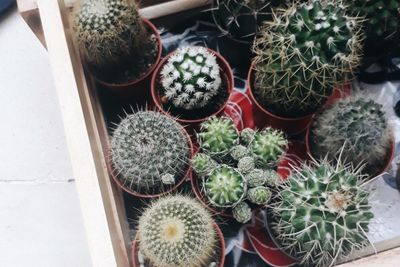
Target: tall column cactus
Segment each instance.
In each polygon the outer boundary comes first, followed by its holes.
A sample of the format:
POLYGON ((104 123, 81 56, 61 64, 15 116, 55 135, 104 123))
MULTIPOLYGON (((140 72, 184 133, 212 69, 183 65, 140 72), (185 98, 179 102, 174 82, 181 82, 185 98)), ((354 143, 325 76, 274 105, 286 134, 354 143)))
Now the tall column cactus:
POLYGON ((260 36, 256 40, 253 50, 255 54, 253 93, 261 105, 280 115, 290 117, 297 117, 315 112, 326 100, 332 93, 334 87, 339 85, 352 78, 353 71, 360 64, 362 33, 358 18, 349 17, 344 6, 335 1, 314 0, 304 4, 294 4, 284 11, 278 10, 272 22, 266 22, 262 28, 260 36))

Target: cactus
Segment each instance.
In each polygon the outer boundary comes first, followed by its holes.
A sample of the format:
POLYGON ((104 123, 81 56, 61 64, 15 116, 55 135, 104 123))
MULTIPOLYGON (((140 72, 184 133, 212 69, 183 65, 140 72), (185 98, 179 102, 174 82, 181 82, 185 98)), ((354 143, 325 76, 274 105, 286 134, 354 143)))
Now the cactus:
POLYGON ((238 162, 237 166, 239 171, 243 174, 246 174, 252 171, 255 167, 255 163, 254 158, 247 156, 242 158, 241 158, 238 162))
POLYGON ((219 26, 223 33, 234 38, 240 39, 245 41, 250 40, 256 35, 257 35, 258 29, 264 21, 272 19, 272 8, 277 7, 282 5, 283 0, 217 0, 215 4, 214 3, 213 14, 215 23, 219 26))
POLYGON ((135 55, 143 46, 146 39, 144 36, 145 31, 135 3, 134 1, 118 0, 86 0, 78 7, 74 17, 74 21, 73 25, 77 41, 84 57, 89 64, 101 68, 108 67, 111 69, 114 67, 120 67, 123 62, 135 55))
POLYGON ((287 9, 277 11, 272 22, 266 22, 260 31, 260 35, 256 40, 252 50, 256 55, 255 59, 253 81, 253 93, 260 104, 278 115, 289 117, 298 117, 310 114, 314 112, 325 103, 326 99, 331 95, 334 87, 346 82, 352 78, 353 70, 359 66, 360 60, 363 35, 360 26, 360 19, 356 17, 349 17, 344 6, 333 0, 316 0, 306 3, 296 3, 287 9))
POLYGON ((212 156, 222 157, 228 154, 232 148, 237 142, 238 138, 238 133, 236 127, 231 119, 224 117, 211 117, 206 121, 201 124, 200 131, 201 131, 198 135, 198 137, 201 149, 207 152, 212 156))
POLYGON ((350 162, 355 166, 361 163, 367 164, 367 168, 386 158, 387 152, 391 144, 391 131, 382 106, 372 100, 364 99, 356 96, 352 98, 342 99, 329 108, 325 109, 322 113, 317 115, 311 129, 310 137, 312 142, 312 154, 317 157, 322 157, 328 154, 332 160, 341 151, 341 147, 345 146, 343 153, 343 161, 350 162))
POLYGON ((249 153, 249 152, 248 148, 242 145, 237 145, 233 147, 230 152, 231 157, 235 160, 238 161, 242 158, 247 156, 249 153))
POLYGON ((168 184, 172 183, 171 179, 174 178, 175 181, 183 176, 188 167, 190 155, 190 151, 188 138, 183 129, 178 123, 163 114, 151 111, 141 111, 127 115, 117 126, 114 130, 111 140, 111 158, 115 169, 124 185, 132 190, 149 193, 162 190, 164 183, 168 184))
POLYGON ((188 197, 178 195, 166 197, 160 199, 151 204, 149 208, 145 210, 139 220, 138 229, 139 250, 150 263, 155 267, 197 267, 208 266, 211 262, 215 253, 216 237, 216 233, 213 227, 214 223, 210 214, 202 205, 195 200, 188 197))
POLYGON ((245 195, 247 188, 246 182, 241 173, 233 168, 226 165, 220 165, 210 173, 210 174, 205 180, 203 184, 205 194, 209 200, 212 204, 218 207, 231 207, 242 201, 245 195))
POLYGON ((174 107, 189 110, 199 109, 209 104, 211 99, 218 94, 221 88, 222 80, 220 74, 220 69, 214 54, 203 47, 195 46, 179 48, 169 57, 168 61, 163 67, 161 71, 162 99, 163 103, 171 103, 174 107))
POLYGON ((285 250, 300 260, 302 265, 322 267, 334 265, 336 260, 367 244, 368 240, 366 235, 370 221, 374 216, 368 201, 369 192, 362 188, 361 178, 358 170, 343 164, 339 160, 336 166, 332 166, 326 159, 319 162, 315 161, 310 164, 295 168, 291 176, 282 186, 274 200, 270 203, 273 220, 269 224, 281 245, 285 250))
POLYGON ((246 128, 242 130, 240 134, 240 139, 241 143, 242 143, 247 146, 248 145, 254 140, 254 137, 256 133, 256 131, 250 128, 246 128))
POLYGON ((274 188, 278 186, 282 183, 282 181, 279 174, 276 171, 272 170, 266 170, 265 173, 266 181, 266 185, 272 188, 274 188))
POLYGON ((217 168, 217 164, 211 157, 206 154, 202 153, 197 153, 193 160, 192 161, 192 167, 198 176, 203 177, 207 175, 216 168, 217 168))
POLYGON ((241 223, 246 223, 251 220, 252 214, 251 207, 245 202, 240 202, 232 209, 232 213, 235 220, 241 223))
POLYGON ((273 167, 277 164, 281 157, 286 151, 288 146, 288 142, 284 135, 280 130, 276 130, 272 128, 265 128, 265 129, 256 133, 253 140, 250 145, 251 155, 255 158, 257 167, 264 168, 273 167))
POLYGON ((270 191, 267 187, 261 186, 256 186, 258 187, 250 188, 247 193, 247 198, 251 203, 259 205, 264 205, 268 203, 271 197, 271 193, 270 191))
POLYGON ((260 169, 254 169, 250 171, 250 172, 246 174, 245 178, 247 181, 248 185, 250 188, 264 185, 265 184, 267 179, 265 170, 260 169))

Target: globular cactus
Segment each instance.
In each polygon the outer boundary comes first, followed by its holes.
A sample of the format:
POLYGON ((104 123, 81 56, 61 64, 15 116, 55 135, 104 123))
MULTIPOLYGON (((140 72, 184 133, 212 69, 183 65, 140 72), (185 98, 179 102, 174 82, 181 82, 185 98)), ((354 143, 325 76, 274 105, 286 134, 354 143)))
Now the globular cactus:
POLYGON ((346 8, 339 2, 331 0, 315 0, 305 3, 296 3, 284 10, 277 11, 272 22, 266 22, 260 31, 260 35, 256 40, 252 50, 256 55, 255 59, 253 81, 253 93, 258 102, 267 109, 281 116, 290 117, 298 117, 311 114, 321 107, 332 93, 334 87, 344 83, 352 78, 353 72, 360 64, 361 50, 363 36, 358 17, 350 17, 346 12, 346 8))
POLYGON ((271 197, 271 192, 267 187, 263 186, 256 186, 258 187, 251 188, 248 190, 247 195, 247 201, 248 199, 251 203, 259 205, 264 205, 268 203, 271 197))
POLYGON ((238 138, 238 132, 235 125, 232 120, 226 117, 211 117, 206 121, 202 123, 200 129, 200 133, 198 133, 198 137, 201 149, 205 151, 209 154, 213 156, 226 156, 234 146, 237 142, 238 138))
POLYGON ((233 168, 226 165, 220 165, 210 173, 211 174, 205 178, 203 185, 205 194, 209 201, 214 205, 218 207, 231 207, 242 201, 246 193, 247 189, 247 184, 241 173, 233 168))
POLYGON ((207 105, 221 90, 222 86, 222 82, 219 65, 214 54, 203 47, 196 46, 179 48, 170 56, 167 63, 163 67, 161 71, 162 101, 166 103, 171 103, 174 107, 189 110, 199 109, 207 105))
POLYGON ((275 171, 271 169, 272 170, 265 170, 266 184, 268 186, 272 188, 276 188, 278 186, 282 183, 282 179, 281 179, 279 174, 275 171))
POLYGON ((150 263, 155 267, 200 267, 207 266, 212 262, 216 245, 217 238, 215 230, 213 226, 214 223, 210 214, 202 205, 195 200, 188 197, 178 195, 166 197, 160 199, 151 204, 149 208, 145 210, 139 220, 138 231, 139 250, 150 263))
POLYGON ((256 133, 256 131, 250 128, 244 128, 240 133, 240 142, 247 146, 254 140, 254 137, 256 133))
POLYGON ((271 128, 266 128, 261 131, 257 132, 254 137, 254 140, 250 143, 250 147, 251 155, 255 159, 257 167, 263 168, 274 167, 278 162, 282 156, 286 151, 288 147, 288 142, 284 135, 282 131, 271 128))
POLYGON ((233 159, 237 161, 241 160, 240 159, 249 155, 249 150, 246 146, 240 145, 236 145, 231 149, 230 154, 233 159))
POLYGON ((250 188, 264 185, 266 183, 267 179, 266 171, 265 171, 261 169, 254 169, 245 175, 248 185, 250 188))
POLYGON ((254 36, 257 35, 259 26, 261 26, 264 21, 272 19, 272 9, 283 5, 285 1, 279 0, 216 0, 214 5, 213 12, 215 22, 225 34, 234 38, 245 41, 247 40, 251 41, 254 36))
POLYGON ((210 173, 212 171, 218 166, 216 162, 208 155, 203 153, 197 153, 195 157, 193 158, 192 163, 192 167, 196 174, 200 176, 200 177, 204 177, 210 173))
POLYGON ((163 189, 164 183, 169 184, 173 183, 183 177, 188 167, 191 153, 188 138, 183 129, 179 124, 169 117, 157 112, 149 111, 141 111, 127 115, 116 127, 112 135, 111 142, 111 159, 116 172, 124 185, 132 190, 147 193, 157 192, 163 189), (174 181, 170 181, 173 177, 174 181))
POLYGON ((232 210, 232 214, 236 221, 240 222, 241 223, 246 223, 251 220, 252 215, 252 211, 250 206, 245 202, 239 202, 232 210))
POLYGON ((98 67, 106 67, 118 66, 128 58, 132 57, 143 45, 146 39, 144 36, 145 31, 136 5, 134 1, 124 0, 84 0, 75 13, 73 25, 77 41, 84 57, 89 64, 98 67))
POLYGON ((368 244, 367 233, 370 220, 374 217, 368 199, 369 193, 362 188, 361 179, 359 171, 338 162, 336 166, 332 166, 328 161, 324 160, 295 168, 287 181, 283 184, 270 204, 271 218, 275 218, 269 224, 282 248, 300 260, 300 264, 307 266, 333 266, 338 259, 368 244))
POLYGON ((238 161, 238 162, 237 166, 239 171, 243 174, 246 174, 250 172, 255 169, 255 162, 254 158, 250 157, 251 156, 247 156, 242 158, 238 161))
POLYGON ((341 99, 332 106, 326 109, 321 113, 317 115, 311 129, 310 137, 312 154, 316 157, 323 157, 328 154, 331 159, 335 158, 344 145, 342 157, 344 161, 353 163, 356 166, 363 163, 367 165, 365 170, 376 169, 370 167, 386 158, 391 144, 391 131, 382 106, 372 100, 364 99, 358 96, 351 98, 341 99))

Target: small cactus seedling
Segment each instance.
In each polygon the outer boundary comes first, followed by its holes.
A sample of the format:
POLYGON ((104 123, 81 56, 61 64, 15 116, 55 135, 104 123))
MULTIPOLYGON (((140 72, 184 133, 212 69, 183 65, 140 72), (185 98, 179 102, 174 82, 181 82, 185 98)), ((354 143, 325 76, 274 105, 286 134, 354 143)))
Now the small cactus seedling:
POLYGON ((333 266, 338 259, 347 255, 355 250, 369 243, 366 235, 370 221, 374 217, 368 199, 369 193, 362 188, 360 171, 344 165, 338 160, 337 165, 333 166, 326 160, 318 162, 316 161, 310 164, 295 168, 291 176, 283 183, 274 200, 270 204, 273 220, 269 224, 281 245, 286 251, 300 260, 300 264, 307 266, 333 266))
POLYGON ((149 208, 144 211, 139 221, 138 230, 139 250, 150 263, 155 267, 199 267, 208 266, 212 261, 215 254, 216 237, 216 233, 213 227, 214 222, 211 216, 205 208, 195 200, 184 196, 170 196, 162 198, 151 204, 149 208))
POLYGON ((282 179, 281 179, 279 174, 275 171, 273 170, 265 170, 266 184, 268 186, 272 188, 274 188, 278 186, 282 183, 282 179))
POLYGON ((228 154, 237 142, 238 138, 238 133, 235 125, 232 120, 226 117, 211 117, 206 121, 201 124, 200 131, 198 134, 199 141, 201 149, 205 151, 212 156, 222 157, 228 154))
POLYGON ((161 71, 162 101, 172 103, 173 107, 189 110, 199 109, 209 104, 210 100, 220 92, 222 81, 220 73, 220 68, 217 62, 215 55, 204 47, 195 46, 179 48, 169 57, 168 61, 163 67, 161 71))
POLYGON ((242 201, 246 193, 247 188, 247 184, 241 173, 233 168, 226 165, 220 165, 218 168, 214 169, 211 173, 205 180, 203 184, 205 194, 209 201, 214 205, 218 207, 231 207, 242 201))
POLYGON ((326 100, 332 93, 334 87, 346 82, 353 77, 353 70, 357 68, 360 63, 363 34, 359 25, 360 19, 348 16, 345 7, 336 1, 330 0, 317 0, 304 3, 296 3, 284 10, 277 11, 272 22, 266 22, 263 26, 253 48, 255 55, 253 93, 258 102, 266 108, 279 115, 289 117, 299 117, 311 114, 324 104, 326 100))
POLYGON ((247 198, 251 203, 259 205, 264 205, 268 203, 271 197, 271 193, 269 189, 267 187, 263 186, 256 186, 258 187, 250 188, 247 193, 247 198))
POLYGON ((314 156, 318 157, 322 157, 328 154, 331 159, 335 158, 343 146, 345 147, 343 151, 343 161, 350 162, 355 166, 362 164, 367 164, 365 171, 369 169, 368 166, 372 166, 378 162, 382 162, 386 157, 391 144, 391 131, 382 106, 372 100, 365 99, 357 97, 339 100, 332 106, 316 116, 315 120, 312 126, 310 136, 312 144, 311 148, 314 156))
POLYGON ((174 184, 179 178, 183 178, 185 171, 187 170, 190 156, 189 142, 183 128, 176 122, 170 118, 160 113, 151 111, 140 111, 133 114, 127 115, 117 126, 112 135, 111 142, 111 157, 115 170, 125 186, 134 191, 138 191, 146 193, 156 192, 162 189, 164 184, 174 184))
POLYGON ((245 202, 240 202, 232 209, 232 213, 235 220, 241 223, 246 223, 251 220, 252 214, 251 207, 245 202))
POLYGON ((230 154, 233 159, 237 161, 238 161, 244 157, 248 156, 249 152, 248 148, 242 145, 235 145, 231 150, 230 154))
POLYGON ((256 131, 250 128, 246 128, 242 130, 240 134, 240 140, 244 145, 248 146, 254 139, 256 132, 256 131))
POLYGON ((255 158, 256 162, 256 166, 262 168, 274 167, 278 162, 282 156, 286 151, 288 146, 288 142, 284 135, 281 131, 270 128, 265 128, 265 129, 255 134, 254 139, 250 144, 251 156, 255 158))
POLYGON ((265 171, 261 169, 254 169, 247 173, 245 177, 250 188, 264 185, 265 184, 267 180, 266 171, 265 171))
POLYGON ((217 168, 217 164, 211 157, 206 154, 202 153, 197 153, 193 160, 192 161, 192 167, 196 174, 200 176, 200 177, 204 177, 207 175, 216 168, 217 168))
POLYGON ((255 163, 254 158, 247 156, 242 158, 238 161, 237 167, 238 165, 238 169, 242 174, 246 174, 252 171, 255 167, 255 163))

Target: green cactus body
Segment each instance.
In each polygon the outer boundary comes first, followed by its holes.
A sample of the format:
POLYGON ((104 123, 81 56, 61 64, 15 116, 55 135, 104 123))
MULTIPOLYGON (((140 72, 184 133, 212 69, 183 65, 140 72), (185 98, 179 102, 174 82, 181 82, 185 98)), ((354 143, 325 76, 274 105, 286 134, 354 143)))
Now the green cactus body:
POLYGON ((248 146, 254 139, 254 137, 256 133, 256 131, 250 128, 244 128, 240 133, 240 140, 244 145, 248 146))
POLYGON ((247 156, 242 158, 238 161, 237 167, 238 165, 238 169, 242 174, 246 174, 252 171, 255 167, 255 163, 254 158, 247 156))
POLYGON ((248 156, 249 152, 248 148, 242 145, 235 145, 231 150, 230 154, 233 159, 237 161, 238 161, 244 157, 248 156))
POLYGON ((266 173, 264 170, 260 169, 254 169, 248 173, 245 177, 247 181, 248 185, 250 188, 264 185, 266 182, 267 176, 266 178, 266 173))
POLYGON ((295 168, 288 180, 283 184, 274 200, 270 203, 273 221, 269 223, 277 237, 282 247, 292 255, 301 260, 301 264, 320 267, 334 265, 336 260, 362 247, 368 243, 367 235, 369 222, 374 216, 368 201, 369 192, 361 188, 359 171, 339 163, 335 166, 330 165, 326 160, 295 168))
POLYGON ((134 1, 112 0, 85 0, 80 7, 78 7, 74 17, 74 29, 77 41, 84 56, 88 63, 101 68, 106 66, 110 68, 120 65, 122 61, 125 61, 138 51, 143 45, 144 40, 147 40, 143 36, 145 32, 136 5, 134 1))
POLYGON ((272 170, 265 170, 266 184, 268 186, 272 188, 279 186, 282 182, 282 181, 279 174, 276 171, 272 170))
POLYGON ((180 196, 168 196, 160 199, 151 204, 149 208, 145 210, 139 221, 138 230, 139 249, 146 259, 150 261, 152 267, 199 267, 208 266, 212 261, 215 254, 216 237, 216 233, 213 227, 214 222, 206 209, 199 203, 195 200, 188 197, 180 196))
POLYGON ((271 197, 271 193, 270 191, 267 187, 263 186, 258 186, 254 188, 250 188, 247 193, 247 198, 251 203, 259 205, 264 205, 268 203, 271 197))
POLYGON ((221 165, 212 171, 208 177, 204 180, 203 185, 204 191, 206 196, 212 204, 218 207, 231 207, 235 205, 241 201, 245 195, 247 188, 246 182, 241 173, 233 168, 226 165, 221 165))
POLYGON ((184 176, 187 169, 190 158, 190 150, 188 138, 183 129, 179 124, 170 118, 160 113, 151 111, 141 111, 136 113, 128 115, 118 124, 112 135, 111 142, 111 158, 116 172, 124 185, 132 190, 147 193, 157 192, 163 189, 164 183, 169 184, 173 184, 172 177, 176 181, 184 176))
POLYGON ((237 142, 238 138, 238 133, 236 127, 231 119, 224 117, 211 117, 206 121, 201 124, 200 131, 198 135, 200 146, 203 150, 212 156, 223 156, 227 155, 232 148, 237 142))
POLYGON ((211 157, 206 154, 202 153, 197 153, 193 160, 192 161, 192 167, 198 176, 203 177, 207 175, 216 168, 217 168, 217 164, 211 157))
POLYGON ((328 0, 315 1, 301 4, 294 4, 284 11, 277 11, 273 21, 265 23, 253 47, 253 51, 256 55, 255 60, 253 82, 253 92, 258 102, 266 108, 277 114, 288 117, 298 117, 310 114, 314 112, 325 103, 326 99, 331 95, 334 87, 346 82, 352 77, 353 71, 360 64, 361 48, 361 42, 363 35, 359 26, 360 19, 347 16, 345 8, 336 1, 328 0))
POLYGON ((245 202, 239 202, 234 208, 233 206, 232 213, 235 220, 241 223, 246 223, 250 221, 252 216, 252 214, 251 207, 245 202))
POLYGON ((264 168, 273 167, 277 164, 281 157, 286 151, 288 146, 288 142, 284 135, 281 131, 270 128, 266 128, 261 131, 256 133, 254 139, 250 145, 251 156, 255 158, 257 167, 264 168))
POLYGON ((362 163, 367 164, 367 174, 370 167, 378 162, 382 162, 386 157, 391 144, 391 131, 382 106, 372 100, 365 99, 357 97, 339 100, 332 106, 316 116, 315 120, 312 126, 310 135, 312 152, 316 157, 323 157, 328 154, 332 159, 338 156, 337 154, 342 153, 342 157, 344 161, 349 162, 356 166, 362 163))
POLYGON ((218 94, 221 88, 222 81, 220 73, 220 69, 215 55, 204 47, 195 46, 189 47, 178 48, 169 58, 167 62, 163 67, 161 71, 161 80, 163 101, 170 102, 173 106, 187 110, 192 110, 199 109, 207 105, 213 97, 218 94))

